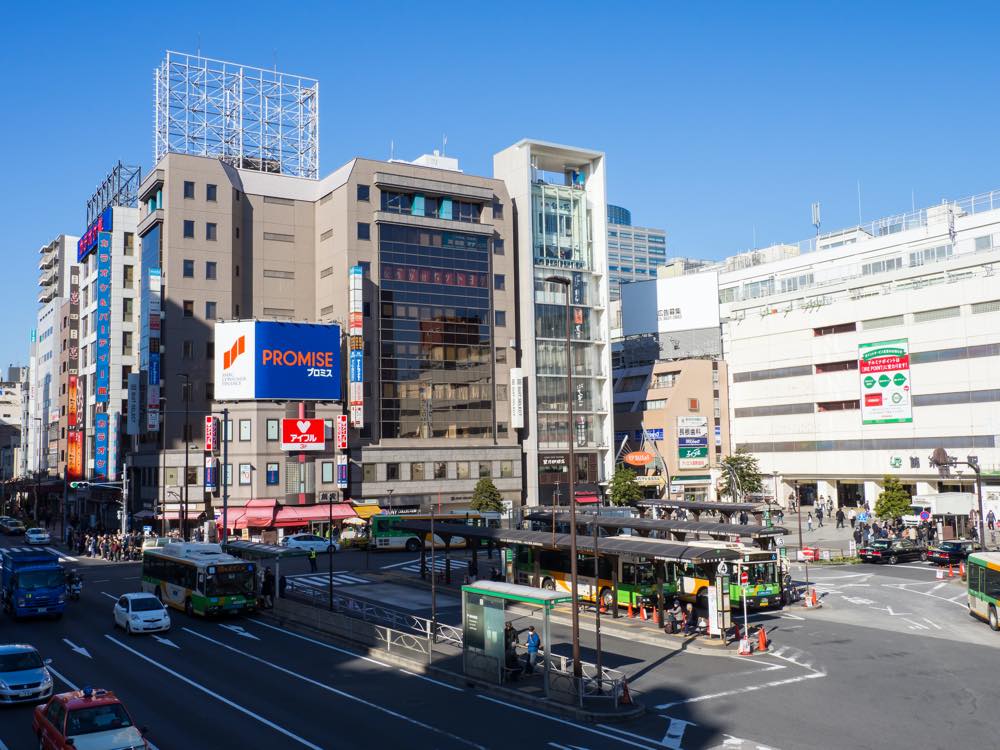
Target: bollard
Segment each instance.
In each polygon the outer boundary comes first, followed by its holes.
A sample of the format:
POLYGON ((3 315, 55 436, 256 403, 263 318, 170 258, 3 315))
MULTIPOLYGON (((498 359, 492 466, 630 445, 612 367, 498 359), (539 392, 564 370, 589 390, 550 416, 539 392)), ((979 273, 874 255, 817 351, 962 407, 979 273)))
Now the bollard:
POLYGON ((936 572, 936 579, 940 579, 939 580, 944 578, 944 573, 943 568, 939 567, 936 572))
POLYGON ((812 607, 816 607, 818 602, 817 601, 817 597, 816 590, 812 588, 811 595, 811 605, 812 607))
POLYGON ((964 561, 960 561, 959 566, 959 573, 961 580, 965 580, 966 575, 966 571, 964 561))
POLYGON ((749 656, 752 652, 749 639, 744 636, 740 641, 737 653, 741 656, 749 656))

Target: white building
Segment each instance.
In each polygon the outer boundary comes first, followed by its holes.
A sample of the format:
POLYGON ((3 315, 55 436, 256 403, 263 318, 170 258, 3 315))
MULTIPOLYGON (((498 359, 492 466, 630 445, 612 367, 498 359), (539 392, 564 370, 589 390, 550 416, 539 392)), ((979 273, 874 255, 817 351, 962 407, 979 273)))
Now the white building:
MULTIPOLYGON (((518 364, 524 376, 522 409, 513 398, 512 427, 522 429, 525 458, 525 497, 527 505, 547 504, 558 498, 566 504, 569 440, 574 443, 578 500, 597 500, 599 484, 608 480, 613 470, 609 324, 608 315, 607 218, 604 153, 524 139, 494 156, 494 176, 504 180, 516 210, 517 223, 521 346, 518 364), (567 293, 571 307, 573 394, 567 394, 566 363, 567 293), (574 425, 568 423, 568 398, 573 398, 574 425), (567 288, 545 280, 551 276, 568 280, 567 288)), ((516 375, 512 372, 512 391, 516 375)))
MULTIPOLYGON (((972 490, 972 472, 945 478, 928 465, 928 455, 939 445, 961 460, 975 455, 986 473, 1000 471, 1000 392, 995 383, 1000 368, 1000 292, 994 278, 1000 259, 1000 191, 877 221, 795 245, 781 245, 731 257, 715 266, 724 357, 729 363, 732 447, 751 451, 759 458, 762 471, 771 476, 770 489, 786 501, 797 485, 806 503, 818 496, 832 497, 842 504, 875 503, 885 475, 897 475, 913 493, 972 490), (864 353, 879 348, 903 355, 888 372, 865 372, 864 353), (888 347, 866 347, 884 341, 888 347)), ((625 334, 658 333, 657 320, 663 316, 688 317, 692 284, 709 276, 705 274, 646 282, 653 294, 630 293, 622 303, 625 334)), ((695 321, 710 316, 710 304, 695 315, 695 321)))

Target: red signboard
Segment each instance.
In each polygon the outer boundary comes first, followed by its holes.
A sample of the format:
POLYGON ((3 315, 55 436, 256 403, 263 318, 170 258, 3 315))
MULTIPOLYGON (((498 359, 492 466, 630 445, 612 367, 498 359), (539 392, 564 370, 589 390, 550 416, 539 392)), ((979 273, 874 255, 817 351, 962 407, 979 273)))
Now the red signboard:
POLYGON ((744 569, 740 574, 740 583, 744 585, 748 584, 748 572, 744 569))
POLYGON ((881 406, 883 402, 882 393, 870 393, 865 395, 865 406, 881 406))
POLYGON ((348 419, 347 415, 338 415, 336 421, 336 445, 337 449, 344 450, 348 448, 348 419))
POLYGON ((215 452, 218 447, 218 421, 212 416, 205 416, 205 452, 215 452))
POLYGON ((68 375, 68 382, 67 413, 67 427, 71 430, 75 430, 78 425, 78 375, 68 375))
POLYGON ((282 428, 281 449, 295 451, 321 451, 325 449, 325 425, 323 419, 282 419, 282 428))
POLYGON ((70 479, 80 479, 83 475, 83 433, 79 430, 74 430, 67 433, 67 477, 70 479))

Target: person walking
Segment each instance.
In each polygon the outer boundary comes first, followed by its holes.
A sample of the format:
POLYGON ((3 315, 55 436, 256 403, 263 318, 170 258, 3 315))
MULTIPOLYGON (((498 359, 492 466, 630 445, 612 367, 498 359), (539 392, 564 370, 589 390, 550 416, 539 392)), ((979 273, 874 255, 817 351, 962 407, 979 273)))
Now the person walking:
POLYGON ((813 530, 813 517, 811 512, 809 512, 807 516, 807 528, 808 532, 813 530))
POLYGON ((993 509, 991 509, 986 516, 987 525, 988 529, 992 531, 995 530, 996 516, 993 509))
POLYGON ((271 569, 267 568, 265 570, 261 587, 261 596, 263 600, 263 606, 270 609, 274 607, 274 575, 271 569))
POLYGON ((842 508, 838 508, 836 512, 836 528, 845 528, 844 523, 846 517, 842 508))
POLYGON ((823 526, 823 519, 824 511, 821 503, 816 510, 816 514, 818 525, 821 529, 823 526))
POLYGON ((539 651, 542 646, 540 637, 535 631, 534 626, 529 626, 527 638, 527 655, 525 671, 528 674, 533 674, 535 670, 535 665, 538 659, 539 651))
POLYGON ((848 516, 850 524, 853 530, 856 526, 857 516, 856 510, 852 508, 850 511, 848 516))
POLYGON ((308 556, 311 572, 315 573, 318 571, 317 562, 317 554, 314 548, 311 548, 309 551, 308 556))

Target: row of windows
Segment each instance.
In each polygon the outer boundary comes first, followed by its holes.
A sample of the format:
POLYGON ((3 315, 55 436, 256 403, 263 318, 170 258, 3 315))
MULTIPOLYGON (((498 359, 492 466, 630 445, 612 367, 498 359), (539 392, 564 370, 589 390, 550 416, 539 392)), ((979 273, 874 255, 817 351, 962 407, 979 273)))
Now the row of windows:
MULTIPOLYGON (((191 220, 183 220, 183 237, 187 239, 191 239, 195 238, 195 221, 191 220)), ((218 239, 217 234, 217 223, 207 222, 205 225, 205 240, 210 241, 215 241, 218 239)), ((237 237, 238 235, 238 227, 237 229, 237 237)))
MULTIPOLYGON (((191 181, 184 181, 183 186, 183 197, 186 199, 193 199, 196 197, 195 192, 195 183, 191 181)), ((217 202, 217 186, 214 184, 206 184, 205 189, 205 197, 206 201, 213 202, 217 202)))
POLYGON ((482 206, 478 204, 447 197, 426 196, 422 194, 394 192, 383 190, 381 194, 381 210, 386 212, 470 223, 480 223, 482 206))
MULTIPOLYGON (((205 319, 211 321, 218 320, 217 302, 213 301, 205 301, 205 319)), ((188 318, 194 317, 194 308, 195 302, 192 300, 183 300, 183 317, 188 318)))
MULTIPOLYGON (((734 409, 735 418, 743 418, 790 415, 842 410, 854 410, 860 408, 858 400, 845 400, 813 403, 805 402, 786 404, 774 404, 734 409)), ((914 407, 934 406, 977 403, 987 403, 1000 401, 1000 389, 986 389, 980 390, 917 395, 913 396, 912 402, 914 407)))
MULTIPOLYGON (((409 464, 409 481, 422 481, 426 479, 456 479, 487 478, 509 478, 514 476, 514 462, 509 460, 501 460, 495 473, 492 461, 470 462, 434 462, 430 463, 420 462, 409 464)), ((384 472, 387 481, 404 480, 403 469, 404 463, 388 463, 384 464, 364 463, 362 467, 363 482, 377 482, 376 476, 384 472)))
MULTIPOLYGON (((217 262, 213 261, 205 261, 204 278, 208 280, 217 280, 217 262)), ((195 275, 195 261, 191 259, 183 259, 183 276, 186 278, 193 278, 195 275)))
POLYGON ((962 450, 979 448, 983 449, 996 447, 996 439, 994 435, 970 435, 921 438, 846 439, 842 440, 820 440, 757 442, 738 444, 736 450, 754 453, 788 452, 849 451, 894 450, 904 451, 913 450, 932 450, 938 447, 947 449, 962 450))

